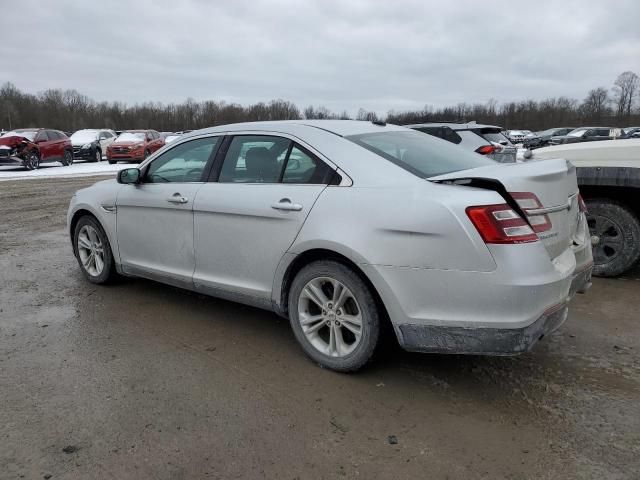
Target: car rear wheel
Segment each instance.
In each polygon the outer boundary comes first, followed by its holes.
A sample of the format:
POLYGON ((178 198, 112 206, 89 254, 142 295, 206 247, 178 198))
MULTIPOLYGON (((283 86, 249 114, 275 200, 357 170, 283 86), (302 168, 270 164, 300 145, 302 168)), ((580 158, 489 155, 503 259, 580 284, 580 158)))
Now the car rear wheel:
POLYGON ((35 152, 31 152, 29 153, 28 153, 23 163, 25 167, 29 170, 34 170, 39 168, 39 161, 40 163, 39 155, 35 152))
POLYGON ((317 261, 306 266, 297 274, 291 286, 288 305, 290 321, 295 336, 305 353, 321 366, 340 372, 349 372, 358 370, 370 361, 376 349, 380 334, 380 317, 374 296, 363 280, 352 270, 343 264, 333 261, 317 261))
POLYGON ((611 277, 620 275, 635 265, 640 257, 640 222, 635 214, 623 204, 613 200, 604 198, 586 199, 588 224, 591 235, 597 237, 597 241, 593 246, 594 268, 593 273, 598 276, 611 277))
POLYGON ((97 220, 93 216, 85 215, 77 222, 74 232, 74 244, 76 257, 83 273, 90 282, 98 284, 104 284, 116 278, 117 274, 110 245, 106 234, 97 220))
POLYGON ((69 150, 65 150, 63 157, 61 162, 63 166, 68 166, 72 165, 73 161, 73 154, 69 150))

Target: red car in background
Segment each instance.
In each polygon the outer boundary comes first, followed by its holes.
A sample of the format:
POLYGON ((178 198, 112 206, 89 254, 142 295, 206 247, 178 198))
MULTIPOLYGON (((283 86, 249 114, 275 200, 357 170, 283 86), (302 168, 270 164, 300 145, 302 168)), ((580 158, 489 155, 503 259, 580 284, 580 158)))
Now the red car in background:
POLYGON ((107 159, 110 164, 114 164, 120 161, 136 162, 140 163, 150 155, 165 144, 164 140, 158 132, 154 130, 128 130, 122 132, 114 142, 107 147, 107 159))
POLYGON ((62 132, 57 130, 38 128, 30 128, 28 129, 18 129, 3 133, 0 139, 0 165, 21 165, 30 170, 38 169, 40 164, 59 161, 64 167, 73 164, 73 151, 70 139, 62 132))

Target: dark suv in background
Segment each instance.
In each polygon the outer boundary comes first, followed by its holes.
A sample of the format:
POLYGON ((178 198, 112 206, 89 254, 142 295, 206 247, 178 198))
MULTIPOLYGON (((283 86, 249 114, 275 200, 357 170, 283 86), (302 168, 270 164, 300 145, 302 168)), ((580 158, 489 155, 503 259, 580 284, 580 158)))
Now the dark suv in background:
POLYGON ((505 163, 512 163, 516 161, 517 148, 502 134, 502 128, 498 126, 484 125, 473 122, 465 123, 454 123, 444 122, 442 123, 426 123, 422 124, 406 125, 406 127, 437 137, 461 146, 466 149, 488 157, 498 162, 505 163))
POLYGON ((553 136, 550 140, 549 144, 554 145, 574 143, 605 140, 611 140, 615 137, 611 136, 612 128, 610 127, 579 127, 562 136, 553 136))
POLYGON ((0 138, 0 165, 21 165, 30 170, 38 169, 40 164, 59 161, 64 167, 73 164, 73 152, 71 142, 65 133, 57 130, 38 128, 29 128, 27 129, 18 129, 6 132, 0 138))

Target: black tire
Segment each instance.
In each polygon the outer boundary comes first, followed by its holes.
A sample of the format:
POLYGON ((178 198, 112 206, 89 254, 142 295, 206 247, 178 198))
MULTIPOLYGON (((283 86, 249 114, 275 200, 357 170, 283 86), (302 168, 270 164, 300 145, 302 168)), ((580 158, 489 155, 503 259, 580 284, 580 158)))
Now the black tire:
POLYGON ((117 160, 112 159, 108 159, 108 163, 111 165, 116 164, 117 162, 117 160))
POLYGON ((82 272, 89 281, 96 284, 103 284, 112 282, 118 277, 113 256, 108 238, 104 230, 95 217, 88 215, 84 215, 78 221, 74 229, 73 242, 74 253, 82 272), (97 234, 103 247, 103 257, 104 267, 99 275, 93 275, 89 273, 81 261, 78 244, 78 238, 80 233, 84 226, 89 226, 93 228, 97 234))
POLYGON ((587 218, 591 235, 597 236, 599 240, 597 244, 593 246, 594 266, 593 274, 602 277, 612 277, 620 275, 634 266, 640 258, 640 222, 637 216, 625 205, 617 201, 605 198, 586 199, 587 211, 587 218))
POLYGON ((73 154, 70 150, 65 150, 61 162, 63 166, 69 166, 73 164, 73 154))
POLYGON ((92 162, 101 162, 102 158, 102 153, 100 149, 98 148, 97 147, 94 153, 92 162))
POLYGON ((29 170, 35 170, 39 168, 39 165, 40 161, 38 153, 34 151, 27 153, 27 155, 23 163, 24 167, 28 169, 29 170))
POLYGON ((289 291, 288 308, 291 327, 296 338, 306 355, 321 366, 340 372, 352 372, 361 369, 372 359, 379 342, 381 325, 380 314, 373 294, 365 282, 352 269, 338 262, 329 260, 323 260, 314 262, 302 268, 293 280, 289 291), (350 290, 357 302, 362 319, 362 334, 359 342, 353 351, 347 355, 340 357, 336 357, 325 354, 312 345, 303 332, 298 313, 298 305, 303 288, 311 281, 320 277, 326 277, 339 281, 350 290))

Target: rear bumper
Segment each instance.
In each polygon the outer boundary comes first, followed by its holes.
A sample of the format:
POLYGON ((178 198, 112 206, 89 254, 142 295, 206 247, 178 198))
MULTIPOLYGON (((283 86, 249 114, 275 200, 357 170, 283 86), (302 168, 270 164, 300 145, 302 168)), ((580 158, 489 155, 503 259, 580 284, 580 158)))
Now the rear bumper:
POLYGON ((403 346, 406 350, 433 353, 490 355, 516 355, 529 351, 537 341, 556 330, 566 319, 568 314, 568 305, 564 303, 549 310, 528 326, 520 328, 471 328, 428 325, 401 325, 400 330, 402 334, 403 346))

